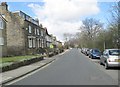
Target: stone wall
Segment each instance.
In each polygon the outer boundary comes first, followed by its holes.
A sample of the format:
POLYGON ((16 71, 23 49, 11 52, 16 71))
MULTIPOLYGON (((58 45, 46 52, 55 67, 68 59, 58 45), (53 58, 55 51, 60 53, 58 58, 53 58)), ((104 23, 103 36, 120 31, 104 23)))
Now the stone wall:
POLYGON ((25 36, 24 38, 25 34, 24 36, 24 30, 22 25, 24 24, 24 20, 23 22, 19 17, 14 15, 15 14, 9 13, 7 16, 9 17, 7 19, 9 20, 7 26, 7 41, 8 53, 9 55, 13 54, 14 55, 18 55, 25 54, 25 36))
MULTIPOLYGON (((37 52, 38 47, 39 49, 38 44, 38 43, 37 39, 42 37, 39 36, 41 35, 35 34, 35 27, 37 30, 38 28, 40 33, 40 31, 39 26, 36 25, 28 21, 24 21, 25 37, 25 45, 26 53, 29 54, 36 54, 37 52), (31 37, 35 37, 35 47, 29 48, 29 44, 28 39, 29 35, 31 37), (29 31, 28 26, 30 25, 32 29, 32 33, 27 32, 29 31)), ((37 33, 37 32, 36 31, 36 33, 37 33)))
POLYGON ((3 45, 0 45, 0 57, 7 56, 7 42, 6 38, 7 40, 6 31, 6 22, 7 21, 3 20, 3 29, 0 29, 0 38, 3 38, 3 45))
POLYGON ((0 6, 0 12, 5 15, 5 19, 7 20, 6 32, 7 38, 7 50, 8 56, 19 55, 31 54, 35 54, 39 52, 37 51, 41 46, 39 48, 38 45, 38 39, 42 40, 40 42, 42 45, 42 48, 45 48, 46 46, 45 33, 45 29, 38 25, 36 25, 33 23, 24 19, 25 18, 21 18, 19 15, 19 13, 13 13, 9 11, 8 12, 7 5, 6 3, 2 3, 0 6), (29 49, 28 36, 32 36, 36 39, 35 40, 36 47, 30 48, 29 49), (32 27, 32 32, 30 35, 28 32, 28 26, 31 25, 32 27), (35 35, 35 28, 41 30, 39 31, 40 33, 39 35, 35 35), (43 36, 41 36, 41 31, 43 31, 43 36))
POLYGON ((24 33, 23 24, 24 24, 24 20, 23 20, 18 16, 17 16, 11 12, 7 10, 4 9, 4 6, 0 6, 0 11, 3 12, 1 13, 5 15, 5 19, 7 20, 6 32, 7 38, 7 50, 8 56, 11 55, 9 56, 14 55, 19 55, 23 54, 24 56, 25 52, 25 40, 24 35, 25 37, 24 33))

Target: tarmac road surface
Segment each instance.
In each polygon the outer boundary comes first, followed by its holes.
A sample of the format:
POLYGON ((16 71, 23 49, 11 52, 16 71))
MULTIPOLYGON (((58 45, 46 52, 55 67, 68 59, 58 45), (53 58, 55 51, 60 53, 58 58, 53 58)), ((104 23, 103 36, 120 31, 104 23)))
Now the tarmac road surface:
POLYGON ((33 74, 29 75, 29 76, 18 81, 12 84, 13 85, 118 85, 117 81, 112 78, 112 77, 102 70, 101 70, 99 66, 98 66, 92 61, 88 58, 82 54, 80 53, 78 49, 71 49, 71 50, 67 52, 63 55, 59 56, 59 58, 51 64, 48 66, 40 70, 33 74))

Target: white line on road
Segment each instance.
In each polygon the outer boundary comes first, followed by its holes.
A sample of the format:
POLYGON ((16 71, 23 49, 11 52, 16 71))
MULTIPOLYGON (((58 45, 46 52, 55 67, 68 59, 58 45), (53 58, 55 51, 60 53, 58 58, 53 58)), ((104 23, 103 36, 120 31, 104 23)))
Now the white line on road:
POLYGON ((55 61, 52 61, 52 62, 42 67, 41 68, 34 71, 24 76, 10 82, 5 84, 6 85, 11 85, 27 77, 32 75, 41 70, 47 67, 52 63, 55 61))

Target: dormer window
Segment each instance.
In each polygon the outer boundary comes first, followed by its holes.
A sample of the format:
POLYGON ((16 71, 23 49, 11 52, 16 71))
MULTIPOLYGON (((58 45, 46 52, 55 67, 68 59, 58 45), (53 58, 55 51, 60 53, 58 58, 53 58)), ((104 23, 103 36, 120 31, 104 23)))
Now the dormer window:
POLYGON ((26 15, 26 20, 29 20, 29 16, 26 15))

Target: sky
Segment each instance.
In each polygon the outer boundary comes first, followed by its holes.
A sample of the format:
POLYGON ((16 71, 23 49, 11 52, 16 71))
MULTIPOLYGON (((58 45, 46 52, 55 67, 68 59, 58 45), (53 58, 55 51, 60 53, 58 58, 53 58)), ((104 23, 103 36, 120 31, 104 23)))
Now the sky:
POLYGON ((8 2, 9 10, 13 12, 16 11, 20 10, 24 12, 30 16, 34 18, 38 18, 40 22, 43 26, 43 27, 47 27, 49 35, 50 34, 52 34, 56 36, 58 40, 64 41, 64 39, 63 34, 66 33, 74 34, 78 32, 80 32, 79 28, 82 24, 82 20, 84 20, 86 18, 94 18, 98 20, 99 20, 106 25, 108 21, 107 20, 109 17, 110 13, 110 9, 113 4, 114 6, 114 3, 116 0, 100 1, 96 0, 41 0, 32 2, 24 0, 20 0, 19 2, 13 2, 14 0, 13 1, 7 0, 8 2))

